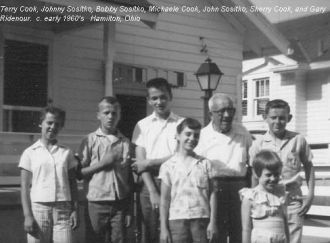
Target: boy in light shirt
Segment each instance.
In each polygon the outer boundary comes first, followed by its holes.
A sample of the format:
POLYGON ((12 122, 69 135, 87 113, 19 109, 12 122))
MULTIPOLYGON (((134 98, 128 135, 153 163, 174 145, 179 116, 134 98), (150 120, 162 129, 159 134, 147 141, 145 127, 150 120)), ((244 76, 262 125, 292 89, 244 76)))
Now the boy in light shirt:
MULTIPOLYGON (((264 119, 269 128, 265 134, 254 142, 250 150, 250 158, 252 162, 257 153, 263 149, 268 149, 277 153, 283 163, 282 175, 282 183, 286 185, 286 190, 289 194, 288 215, 288 220, 290 235, 290 243, 297 243, 301 242, 302 234, 302 229, 305 215, 308 211, 312 203, 314 196, 315 178, 312 160, 312 154, 309 146, 305 138, 301 135, 295 132, 290 131, 286 129, 287 123, 291 121, 292 117, 289 104, 286 101, 279 99, 268 101, 265 110, 264 119), (302 165, 303 166, 309 191, 306 199, 302 201, 301 178, 299 174, 302 165)), ((252 186, 257 184, 254 179, 252 182, 252 186)))

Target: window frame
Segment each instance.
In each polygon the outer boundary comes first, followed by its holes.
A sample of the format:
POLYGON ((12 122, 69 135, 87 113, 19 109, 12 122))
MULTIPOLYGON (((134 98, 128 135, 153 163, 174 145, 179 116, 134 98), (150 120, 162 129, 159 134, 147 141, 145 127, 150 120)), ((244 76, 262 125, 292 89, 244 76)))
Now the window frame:
POLYGON ((258 114, 258 100, 270 100, 270 78, 268 77, 265 77, 261 78, 256 78, 252 80, 253 84, 253 95, 252 99, 253 105, 252 117, 255 119, 262 119, 262 114, 258 114), (257 83, 263 81, 264 81, 263 92, 264 92, 263 95, 261 95, 257 96, 257 83), (268 89, 267 89, 266 84, 268 84, 268 89), (267 92, 265 91, 268 91, 268 94, 264 94, 267 92))
MULTIPOLYGON (((22 34, 18 33, 9 33, 0 30, 0 55, 4 57, 5 51, 5 41, 8 40, 24 42, 36 44, 43 45, 47 46, 47 56, 48 54, 47 63, 47 101, 51 96, 54 100, 53 93, 53 87, 54 85, 52 81, 53 61, 53 44, 52 40, 54 35, 49 31, 45 31, 45 35, 44 38, 38 38, 38 36, 32 36, 28 35, 26 36, 22 34)), ((4 120, 5 110, 20 111, 40 111, 42 107, 26 106, 19 105, 19 106, 12 105, 8 105, 4 104, 4 86, 5 82, 4 77, 5 67, 5 61, 3 57, 0 61, 0 132, 8 132, 4 131, 5 127, 4 120)), ((7 131, 14 133, 19 133, 21 132, 7 131)), ((23 133, 34 133, 27 131, 23 133)))

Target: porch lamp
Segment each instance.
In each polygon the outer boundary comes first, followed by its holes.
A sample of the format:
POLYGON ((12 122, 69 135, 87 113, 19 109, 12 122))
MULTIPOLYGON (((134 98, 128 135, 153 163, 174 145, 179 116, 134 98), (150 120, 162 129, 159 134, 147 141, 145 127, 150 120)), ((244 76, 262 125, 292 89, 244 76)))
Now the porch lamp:
POLYGON ((216 90, 221 78, 223 74, 215 63, 213 63, 211 59, 208 57, 201 65, 195 74, 201 90, 205 92, 205 96, 201 97, 204 101, 204 126, 205 124, 206 126, 209 121, 208 108, 208 101, 212 95, 213 91, 216 90))

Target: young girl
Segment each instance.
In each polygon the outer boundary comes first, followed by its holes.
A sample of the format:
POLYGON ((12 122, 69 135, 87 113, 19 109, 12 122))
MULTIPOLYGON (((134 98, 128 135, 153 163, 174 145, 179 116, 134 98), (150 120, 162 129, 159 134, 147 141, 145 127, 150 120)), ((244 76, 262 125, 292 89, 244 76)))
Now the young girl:
POLYGON ((159 176, 162 181, 161 186, 160 218, 161 222, 161 241, 165 243, 185 243, 198 242, 205 243, 213 240, 216 234, 216 227, 215 223, 216 213, 216 196, 211 186, 211 165, 209 161, 195 154, 193 151, 197 144, 199 139, 201 124, 197 121, 190 118, 185 118, 177 127, 177 131, 176 138, 178 142, 178 148, 175 154, 161 166, 159 176))
POLYGON ((253 168, 255 175, 258 179, 259 184, 254 188, 243 188, 240 192, 242 200, 242 206, 241 210, 242 216, 242 235, 243 243, 285 243, 289 242, 289 234, 286 216, 286 199, 285 188, 283 184, 278 184, 280 178, 282 167, 282 163, 276 153, 268 150, 261 150, 255 157, 253 163, 253 168))
POLYGON ((65 113, 61 109, 54 107, 47 107, 42 112, 40 118, 41 138, 23 152, 19 164, 21 171, 21 198, 24 215, 24 228, 27 233, 27 239, 28 243, 72 243, 72 230, 78 226, 77 207, 77 188, 75 178, 75 169, 76 163, 71 150, 57 143, 57 135, 64 125, 65 113))

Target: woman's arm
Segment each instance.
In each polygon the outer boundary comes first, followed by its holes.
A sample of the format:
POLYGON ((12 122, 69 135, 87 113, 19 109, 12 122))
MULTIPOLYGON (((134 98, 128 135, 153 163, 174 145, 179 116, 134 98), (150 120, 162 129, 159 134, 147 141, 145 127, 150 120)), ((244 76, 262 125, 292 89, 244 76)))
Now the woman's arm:
POLYGON ((171 191, 171 187, 162 182, 161 185, 161 191, 160 210, 160 220, 161 232, 160 237, 161 243, 170 243, 172 242, 171 235, 169 231, 168 221, 169 215, 169 210, 171 197, 170 195, 171 191))
POLYGON ((35 233, 36 229, 36 223, 32 212, 30 194, 30 189, 32 177, 32 173, 31 172, 21 168, 21 200, 24 216, 24 230, 28 233, 32 234, 35 233))
POLYGON ((250 243, 251 241, 252 222, 250 215, 251 215, 251 204, 250 200, 244 197, 242 201, 241 209, 242 225, 242 243, 250 243))

